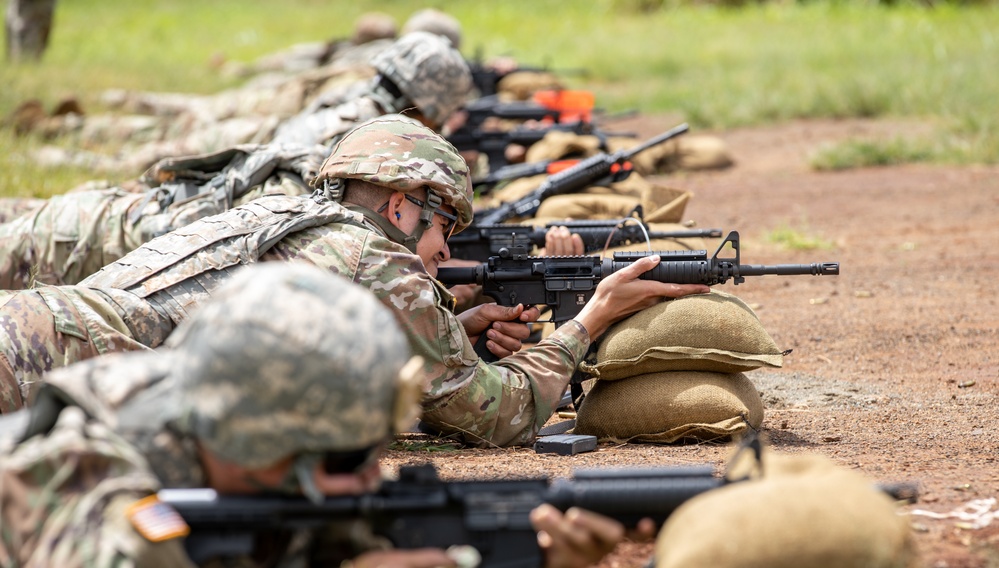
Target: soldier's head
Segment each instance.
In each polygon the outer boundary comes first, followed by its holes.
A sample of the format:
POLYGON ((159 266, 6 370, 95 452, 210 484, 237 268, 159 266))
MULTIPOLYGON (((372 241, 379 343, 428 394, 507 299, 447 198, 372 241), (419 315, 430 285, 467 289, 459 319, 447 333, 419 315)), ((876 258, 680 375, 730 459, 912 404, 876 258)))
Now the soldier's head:
POLYGON ((353 44, 358 45, 381 39, 394 39, 397 35, 397 23, 394 17, 388 14, 380 12, 367 12, 360 15, 355 22, 354 31, 351 40, 353 44))
POLYGON ((432 33, 446 37, 456 49, 461 49, 462 29, 460 22, 452 16, 434 8, 419 9, 411 15, 404 24, 402 30, 403 35, 413 32, 420 31, 432 33))
POLYGON ((404 112, 413 116, 434 129, 439 129, 446 119, 466 101, 472 86, 471 73, 464 59, 445 37, 428 32, 418 31, 405 34, 373 58, 371 64, 379 72, 375 89, 388 101, 382 105, 391 106, 388 112, 404 112))
POLYGON ((421 257, 430 275, 436 276, 437 264, 450 257, 446 242, 449 236, 466 228, 472 221, 471 185, 468 166, 453 146, 435 132, 402 116, 389 115, 363 123, 348 133, 340 140, 324 163, 315 182, 317 187, 325 190, 329 197, 360 207, 370 219, 379 224, 388 237, 421 257))
POLYGON ((410 365, 409 345, 393 316, 368 290, 312 265, 271 262, 244 267, 171 335, 168 344, 178 385, 176 428, 197 440, 210 482, 219 462, 242 471, 265 472, 278 476, 267 482, 265 477, 247 478, 261 487, 301 491, 314 499, 327 492, 326 476, 364 471, 377 474, 377 456, 391 436, 415 421, 422 389, 414 361, 410 365))

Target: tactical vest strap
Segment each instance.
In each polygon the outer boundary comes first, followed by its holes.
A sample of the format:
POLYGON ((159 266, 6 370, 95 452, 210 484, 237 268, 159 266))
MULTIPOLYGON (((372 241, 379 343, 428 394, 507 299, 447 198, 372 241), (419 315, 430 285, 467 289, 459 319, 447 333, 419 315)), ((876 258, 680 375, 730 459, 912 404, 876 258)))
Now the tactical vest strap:
POLYGON ((145 244, 82 281, 81 285, 96 288, 114 288, 128 291, 142 298, 171 287, 194 276, 254 262, 288 234, 314 227, 337 223, 348 223, 363 226, 363 217, 335 203, 316 201, 307 197, 273 195, 260 198, 220 214, 195 221, 145 244))

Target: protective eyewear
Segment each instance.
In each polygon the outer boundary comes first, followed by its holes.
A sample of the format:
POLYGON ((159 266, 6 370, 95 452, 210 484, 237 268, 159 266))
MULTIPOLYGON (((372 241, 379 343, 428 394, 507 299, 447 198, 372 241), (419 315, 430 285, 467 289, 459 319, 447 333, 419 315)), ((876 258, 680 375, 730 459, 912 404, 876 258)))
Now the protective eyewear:
MULTIPOLYGON (((443 232, 445 236, 445 240, 449 239, 455 230, 458 219, 457 215, 450 214, 438 208, 434 209, 434 213, 439 215, 448 220, 448 224, 444 227, 443 232)), ((425 202, 406 193, 405 198, 412 203, 422 208, 425 204, 425 202)))

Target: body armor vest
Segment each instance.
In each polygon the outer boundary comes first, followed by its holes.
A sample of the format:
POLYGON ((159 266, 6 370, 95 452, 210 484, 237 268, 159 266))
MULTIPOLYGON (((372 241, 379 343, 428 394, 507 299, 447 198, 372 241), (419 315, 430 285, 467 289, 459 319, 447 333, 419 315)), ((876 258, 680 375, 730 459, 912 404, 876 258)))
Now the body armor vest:
POLYGON ((110 288, 126 291, 149 302, 157 311, 171 319, 175 324, 187 318, 188 312, 210 296, 213 290, 228 278, 228 273, 242 265, 255 262, 275 244, 289 234, 310 228, 335 223, 347 223, 368 227, 360 214, 349 211, 337 203, 300 196, 273 195, 264 197, 217 215, 198 220, 149 242, 82 281, 81 285, 93 288, 110 288))

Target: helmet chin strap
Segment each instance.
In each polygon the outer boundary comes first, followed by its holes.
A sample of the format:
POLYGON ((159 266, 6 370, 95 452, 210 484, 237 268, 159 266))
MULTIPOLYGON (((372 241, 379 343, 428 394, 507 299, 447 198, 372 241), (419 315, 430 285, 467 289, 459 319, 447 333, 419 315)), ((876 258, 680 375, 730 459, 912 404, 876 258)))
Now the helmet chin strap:
POLYGON ((417 245, 424 232, 431 227, 436 210, 440 208, 443 203, 442 198, 433 192, 428 190, 426 200, 425 198, 419 217, 419 221, 411 234, 407 234, 381 215, 384 206, 377 211, 372 210, 362 206, 350 204, 347 209, 358 212, 384 232, 389 239, 402 245, 414 254, 417 254, 417 245))
POLYGON ((372 81, 368 97, 374 100, 387 114, 396 113, 400 113, 408 108, 414 107, 413 103, 404 95, 401 92, 390 79, 382 75, 377 75, 372 81))

